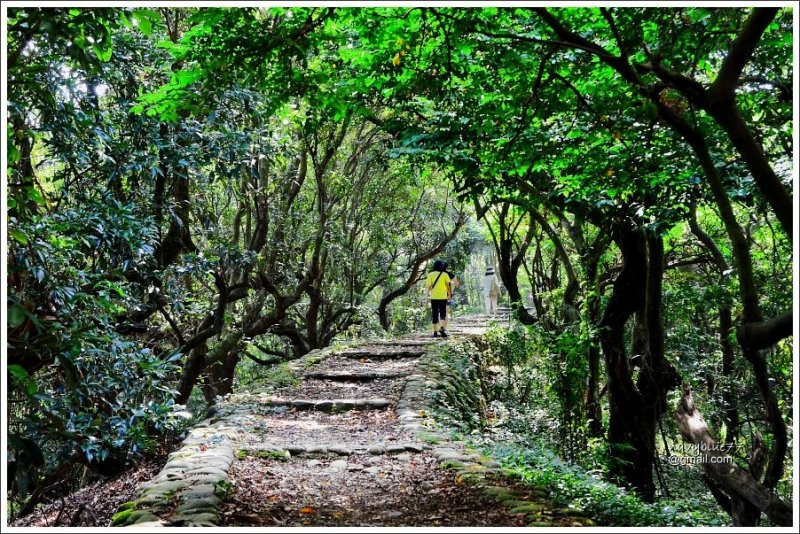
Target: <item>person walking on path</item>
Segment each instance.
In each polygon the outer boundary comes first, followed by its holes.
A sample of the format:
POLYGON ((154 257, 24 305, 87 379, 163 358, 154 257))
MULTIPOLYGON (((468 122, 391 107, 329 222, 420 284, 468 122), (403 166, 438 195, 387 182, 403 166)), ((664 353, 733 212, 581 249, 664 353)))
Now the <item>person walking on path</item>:
POLYGON ((488 266, 484 277, 483 286, 483 292, 485 299, 486 315, 495 315, 497 308, 497 302, 500 291, 500 288, 495 275, 493 267, 488 266))
MULTIPOLYGON (((450 278, 450 282, 448 286, 448 291, 446 311, 446 315, 443 321, 442 327, 446 329, 449 321, 451 317, 451 309, 453 294, 453 290, 461 285, 459 280, 453 272, 449 270, 445 270, 445 272, 450 278)), ((447 262, 444 262, 445 269, 448 267, 447 262)))
POLYGON ((445 271, 445 262, 438 260, 434 262, 433 270, 427 275, 426 282, 427 294, 430 299, 432 315, 432 319, 433 337, 448 337, 445 328, 447 314, 447 302, 449 293, 450 279, 449 275, 445 271))

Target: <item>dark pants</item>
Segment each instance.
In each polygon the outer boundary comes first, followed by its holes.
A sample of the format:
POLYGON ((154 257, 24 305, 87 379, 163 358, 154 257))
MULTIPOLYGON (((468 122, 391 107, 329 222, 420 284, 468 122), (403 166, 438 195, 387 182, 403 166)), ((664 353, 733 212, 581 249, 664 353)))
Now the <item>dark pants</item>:
POLYGON ((439 322, 446 319, 446 311, 447 299, 431 299, 432 323, 435 324, 439 322))

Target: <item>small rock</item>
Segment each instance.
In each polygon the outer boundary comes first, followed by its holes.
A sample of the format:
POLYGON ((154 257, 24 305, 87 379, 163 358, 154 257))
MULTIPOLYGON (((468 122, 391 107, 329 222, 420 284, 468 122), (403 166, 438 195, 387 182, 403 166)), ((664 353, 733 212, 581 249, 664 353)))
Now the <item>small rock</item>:
POLYGON ((187 482, 183 480, 176 480, 174 481, 161 482, 156 484, 143 486, 141 490, 142 495, 151 494, 163 494, 172 493, 182 488, 187 485, 187 482))
POLYGON ((341 446, 332 446, 328 448, 329 452, 337 454, 343 456, 349 456, 353 454, 353 450, 349 448, 341 446))
POLYGON ((390 519, 394 519, 399 518, 403 516, 403 513, 399 511, 389 511, 382 514, 384 518, 390 519))
POLYGON ((449 450, 445 452, 434 452, 433 456, 440 462, 449 461, 463 461, 468 459, 455 451, 449 450))
POLYGON ((311 459, 307 461, 307 467, 312 468, 317 466, 321 464, 322 462, 319 460, 315 459, 311 459))
POLYGON ((401 462, 406 462, 410 461, 412 455, 405 453, 396 456, 396 459, 401 462))
POLYGON ((291 407, 297 410, 311 410, 316 405, 312 402, 303 400, 295 400, 291 402, 291 407))
POLYGON ((218 518, 216 513, 182 513, 173 515, 169 519, 170 526, 183 526, 189 523, 204 523, 208 525, 215 525, 218 518))
POLYGON ((306 447, 302 445, 291 445, 286 447, 286 449, 292 456, 296 456, 302 454, 306 452, 306 447))
POLYGON ((375 475, 381 472, 381 468, 375 466, 371 466, 364 469, 363 471, 367 473, 375 475))
POLYGON ((471 464, 466 463, 460 460, 450 459, 439 459, 440 465, 444 468, 451 468, 462 469, 466 467, 471 464))
POLYGON ((314 408, 316 411, 329 412, 333 410, 334 406, 334 401, 319 401, 315 403, 314 408))
POLYGON ((452 455, 452 457, 461 456, 455 449, 441 447, 443 448, 437 448, 432 452, 432 456, 438 459, 442 455, 452 455))
POLYGON ((380 455, 385 453, 386 452, 385 448, 381 445, 374 445, 370 447, 369 446, 368 453, 371 455, 380 455))
POLYGON ((138 510, 132 512, 128 517, 124 524, 126 525, 130 525, 142 522, 147 522, 156 521, 160 519, 151 512, 147 510, 138 510))
POLYGON ((347 468, 348 462, 345 460, 336 460, 332 462, 331 462, 329 466, 329 469, 333 471, 345 471, 347 468))
POLYGON ((218 476, 223 478, 227 476, 226 470, 220 469, 216 467, 208 466, 205 467, 197 468, 185 471, 183 475, 187 478, 196 478, 200 475, 211 475, 218 476))
POLYGON ((201 512, 208 512, 212 513, 218 510, 220 503, 220 499, 217 497, 204 497, 206 498, 189 499, 175 509, 176 512, 183 512, 185 513, 190 512, 194 513, 201 512))

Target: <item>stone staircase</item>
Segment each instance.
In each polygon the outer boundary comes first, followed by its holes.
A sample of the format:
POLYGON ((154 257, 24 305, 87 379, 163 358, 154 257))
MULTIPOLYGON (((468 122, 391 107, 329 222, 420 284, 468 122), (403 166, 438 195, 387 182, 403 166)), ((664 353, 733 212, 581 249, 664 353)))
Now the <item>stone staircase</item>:
MULTIPOLYGON (((506 485, 492 485, 489 480, 503 475, 500 465, 490 458, 465 450, 465 443, 450 441, 448 433, 437 429, 428 418, 431 382, 425 370, 437 355, 436 346, 451 341, 431 338, 429 333, 388 340, 366 341, 345 349, 315 351, 288 365, 298 380, 287 386, 231 395, 219 403, 217 414, 194 427, 177 451, 173 452, 158 476, 137 489, 136 499, 123 505, 112 521, 112 526, 159 527, 398 525, 422 526, 453 523, 455 510, 438 510, 432 501, 439 491, 474 492, 464 498, 508 503, 486 521, 502 522, 494 526, 524 526, 542 518, 543 509, 547 514, 546 525, 592 524, 567 513, 553 515, 540 499, 524 500, 506 485), (227 501, 248 501, 248 490, 263 497, 249 503, 249 515, 223 514, 227 501), (405 501, 392 502, 404 491, 420 500, 429 515, 422 517, 405 501), (420 478, 420 473, 429 473, 439 486, 420 478), (387 477, 396 481, 394 487, 381 489, 387 477), (464 478, 480 482, 465 490, 464 478), (442 469, 451 469, 453 474, 444 476, 442 469), (308 502, 303 506, 294 506, 294 502, 308 502), (257 471, 266 476, 251 476, 257 471)), ((482 335, 491 321, 505 322, 506 317, 473 316, 455 319, 450 325, 451 339, 482 335)), ((489 507, 483 503, 472 508, 489 507)))

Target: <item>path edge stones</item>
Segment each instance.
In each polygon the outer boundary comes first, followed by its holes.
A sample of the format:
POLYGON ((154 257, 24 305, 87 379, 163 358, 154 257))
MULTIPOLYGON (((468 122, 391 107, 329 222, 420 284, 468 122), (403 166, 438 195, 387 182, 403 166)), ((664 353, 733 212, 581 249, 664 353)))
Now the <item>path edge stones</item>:
MULTIPOLYGON (((544 510, 557 510, 561 515, 573 518, 573 526, 598 526, 595 522, 575 510, 559 508, 549 500, 546 491, 532 487, 529 492, 536 500, 525 499, 524 495, 505 487, 484 484, 487 475, 513 476, 511 472, 503 468, 501 464, 490 456, 467 450, 467 444, 463 441, 451 440, 447 428, 440 428, 433 415, 435 411, 432 397, 425 394, 434 391, 438 381, 427 371, 434 368, 433 362, 438 356, 437 345, 433 345, 421 356, 416 372, 409 376, 396 407, 396 415, 402 429, 421 442, 426 443, 431 455, 441 468, 452 470, 458 481, 473 483, 512 514, 524 514, 530 527, 548 526, 553 527, 552 523, 543 520, 540 512, 544 510)), ((476 334, 460 334, 458 340, 484 337, 476 334)))
MULTIPOLYGON (((239 430, 237 420, 248 407, 229 403, 229 399, 221 399, 220 406, 234 409, 221 410, 224 414, 205 419, 192 428, 177 450, 169 454, 166 464, 155 477, 137 487, 134 499, 122 504, 112 518, 109 526, 145 528, 160 527, 220 527, 220 511, 229 487, 229 470, 236 456, 232 446, 232 439, 239 430)), ((299 375, 306 369, 326 358, 341 347, 329 347, 315 350, 288 364, 293 373, 299 375)))

